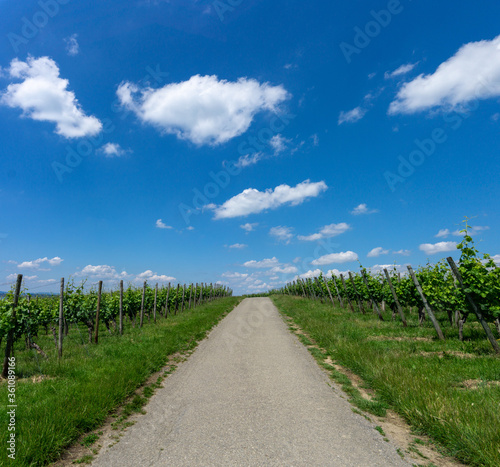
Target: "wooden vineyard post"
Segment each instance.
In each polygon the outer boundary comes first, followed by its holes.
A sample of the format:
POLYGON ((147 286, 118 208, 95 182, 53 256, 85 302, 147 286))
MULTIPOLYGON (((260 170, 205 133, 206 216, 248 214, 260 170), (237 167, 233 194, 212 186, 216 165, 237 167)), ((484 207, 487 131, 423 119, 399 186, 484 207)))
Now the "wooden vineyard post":
POLYGON ((188 308, 191 309, 192 300, 193 284, 191 284, 189 288, 189 297, 188 308))
POLYGON ((102 291, 102 287, 103 281, 99 281, 98 290, 98 297, 96 313, 95 335, 95 344, 98 344, 99 326, 99 318, 101 299, 102 291))
POLYGON ((3 367, 2 375, 3 379, 8 377, 9 367, 9 360, 11 353, 13 345, 15 328, 16 324, 16 309, 18 305, 19 298, 23 276, 22 274, 18 274, 16 284, 14 295, 14 299, 12 309, 12 328, 8 331, 6 347, 5 356, 3 367))
POLYGON ((362 313, 365 314, 365 310, 362 304, 360 295, 359 294, 355 285, 354 279, 352 274, 349 270, 349 275, 354 291, 356 295, 359 308, 362 313))
POLYGON ((403 324, 404 327, 407 327, 407 324, 405 316, 401 306, 395 290, 390 276, 387 269, 383 269, 388 283, 395 302, 396 307, 401 317, 403 324))
POLYGON ((174 315, 178 315, 177 314, 179 307, 179 299, 180 291, 179 293, 180 285, 180 284, 177 285, 176 294, 176 303, 174 311, 174 315))
POLYGON ((337 294, 339 302, 342 308, 344 308, 344 305, 343 300, 339 292, 338 286, 337 285, 336 280, 333 274, 332 273, 332 278, 337 294))
POLYGON ((157 305, 158 286, 158 283, 156 283, 155 288, 154 302, 153 309, 153 313, 154 323, 156 323, 157 305))
POLYGON ((363 279, 368 291, 368 293, 372 302, 374 308, 377 314, 378 314, 379 320, 384 321, 383 317, 379 308, 370 290, 368 280, 365 274, 365 270, 362 270, 362 275, 363 279))
POLYGON ((438 336, 440 340, 445 340, 444 336, 437 320, 432 309, 429 304, 426 298, 415 274, 411 266, 407 266, 416 288, 421 298, 425 308, 433 324, 438 336))
POLYGON ((203 304, 203 283, 201 283, 200 286, 200 290, 199 303, 202 304, 203 304))
POLYGON ((140 316, 140 328, 142 328, 143 324, 144 316, 145 300, 145 296, 147 283, 148 282, 144 281, 142 295, 141 303, 140 316))
POLYGON ((185 296, 186 289, 186 286, 185 283, 183 286, 182 299, 181 310, 181 314, 184 310, 185 296))
POLYGON ((334 300, 329 287, 328 284, 328 283, 325 277, 323 277, 324 282, 330 298, 332 305, 335 305, 334 300))
POLYGON ((325 299, 325 294, 320 282, 318 278, 315 278, 314 281, 317 285, 319 289, 321 294, 320 297, 321 302, 323 303, 325 299))
POLYGON ((193 308, 196 308, 197 304, 197 296, 198 284, 197 282, 193 291, 193 308))
POLYGON ((58 347, 58 355, 59 359, 62 358, 63 348, 63 338, 64 316, 64 311, 63 307, 64 299, 64 278, 61 278, 60 288, 59 311, 59 324, 58 347))
POLYGON ((165 312, 164 317, 166 318, 168 317, 169 309, 169 298, 171 286, 171 283, 169 282, 167 290, 167 293, 165 307, 165 312))
POLYGON ((307 297, 307 295, 304 287, 303 282, 300 278, 298 278, 298 282, 300 283, 303 293, 303 296, 306 297, 307 297))
POLYGON ((448 257, 447 260, 450 266, 454 276, 458 281, 465 295, 467 300, 472 308, 478 320, 481 324, 486 334, 488 339, 492 345, 496 353, 500 353, 500 348, 487 322, 485 321, 479 308, 474 301, 470 294, 466 292, 466 288, 459 270, 454 261, 451 257, 448 257))
POLYGON ((120 283, 120 294, 119 313, 119 334, 123 336, 123 280, 121 280, 120 283))
POLYGON ((343 285, 344 289, 346 293, 346 298, 347 296, 348 303, 353 313, 354 311, 355 313, 355 309, 350 299, 349 294, 348 294, 345 280, 343 276, 343 274, 340 274, 341 281, 343 285))

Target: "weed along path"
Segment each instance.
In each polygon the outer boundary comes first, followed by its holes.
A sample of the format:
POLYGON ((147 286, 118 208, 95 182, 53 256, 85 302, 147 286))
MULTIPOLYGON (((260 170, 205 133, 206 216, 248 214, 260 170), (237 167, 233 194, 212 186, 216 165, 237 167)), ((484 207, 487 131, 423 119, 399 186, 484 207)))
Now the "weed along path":
POLYGON ((187 360, 165 381, 146 407, 147 414, 135 417, 136 423, 128 428, 118 443, 99 454, 91 465, 96 467, 125 466, 343 466, 410 466, 396 452, 397 447, 385 441, 370 422, 352 412, 351 406, 341 395, 341 391, 335 388, 307 350, 289 330, 276 308, 268 298, 252 298, 245 300, 218 325, 187 360))

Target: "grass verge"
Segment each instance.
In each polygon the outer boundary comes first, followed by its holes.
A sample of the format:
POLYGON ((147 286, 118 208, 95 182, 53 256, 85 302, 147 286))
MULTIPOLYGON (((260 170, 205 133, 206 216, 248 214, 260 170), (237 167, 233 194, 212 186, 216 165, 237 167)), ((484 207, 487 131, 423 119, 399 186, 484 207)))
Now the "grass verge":
MULTIPOLYGON (((494 355, 485 338, 473 328, 469 329, 464 342, 451 335, 454 331, 450 329, 447 341, 438 341, 430 324, 419 326, 417 317, 409 315, 408 328, 403 328, 400 323, 391 321, 388 314, 383 323, 370 313, 363 315, 302 298, 279 295, 272 298, 278 309, 295 323, 322 348, 333 361, 347 368, 360 377, 376 394, 375 398, 381 410, 386 406, 393 409, 405 418, 417 433, 426 434, 446 449, 447 453, 461 461, 474 466, 499 466, 500 460, 500 359, 494 355), (473 380, 478 384, 467 384, 473 380)), ((374 407, 365 407, 372 412, 374 407)))
MULTIPOLYGON (((109 335, 103 327, 98 345, 88 345, 84 331, 73 326, 64 342, 64 356, 61 362, 57 360, 52 336, 38 336, 37 343, 48 353, 48 360, 26 349, 21 341, 15 348, 17 382, 16 387, 16 460, 7 458, 8 417, 6 407, 8 403, 6 382, 0 384, 0 399, 4 408, 0 414, 0 445, 0 465, 41 466, 57 460, 63 451, 85 434, 100 426, 110 414, 146 382, 149 376, 164 367, 169 355, 193 349, 215 324, 238 304, 240 299, 236 297, 228 297, 166 319, 160 318, 157 324, 147 323, 142 329, 126 324, 123 336, 109 335)), ((135 397, 130 404, 129 411, 134 412, 146 402, 135 397)))

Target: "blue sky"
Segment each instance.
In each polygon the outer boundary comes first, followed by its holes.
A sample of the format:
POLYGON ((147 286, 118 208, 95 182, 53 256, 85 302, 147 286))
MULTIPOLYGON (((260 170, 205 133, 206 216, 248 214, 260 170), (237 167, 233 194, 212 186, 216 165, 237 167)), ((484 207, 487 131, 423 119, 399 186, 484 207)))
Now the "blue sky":
POLYGON ((127 282, 223 282, 238 293, 257 292, 280 286, 299 275, 347 270, 391 264, 416 266, 454 254, 463 217, 470 216, 480 251, 500 255, 499 219, 500 38, 498 2, 441 2, 400 0, 356 2, 229 0, 96 2, 61 0, 0 2, 0 180, 0 285, 4 291, 21 271, 29 289, 55 292, 59 277, 88 278, 89 284, 103 279, 109 287, 123 279, 127 282))

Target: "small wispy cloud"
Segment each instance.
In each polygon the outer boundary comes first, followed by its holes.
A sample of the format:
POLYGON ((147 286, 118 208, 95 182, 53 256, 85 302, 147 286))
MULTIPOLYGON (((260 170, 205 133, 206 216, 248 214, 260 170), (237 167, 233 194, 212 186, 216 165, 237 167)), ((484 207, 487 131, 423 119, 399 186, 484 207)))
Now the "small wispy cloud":
POLYGON ((165 224, 162 220, 163 219, 158 219, 156 222, 156 227, 160 229, 172 229, 174 228, 170 226, 165 224))
POLYGON ((76 33, 64 39, 64 41, 66 45, 66 51, 69 56, 76 56, 79 52, 79 45, 77 39, 78 35, 76 33))
POLYGON ((228 248, 231 249, 243 249, 248 247, 248 245, 239 243, 235 243, 237 244, 229 245, 228 248))
POLYGON ((109 142, 102 146, 99 150, 99 152, 103 153, 105 156, 110 158, 113 157, 120 157, 132 151, 122 149, 120 145, 116 143, 111 143, 109 142))
POLYGON ((274 237, 278 240, 288 244, 294 236, 290 227, 282 226, 278 226, 270 229, 269 234, 274 237))
POLYGON ((354 123, 362 119, 366 114, 368 110, 360 106, 359 106, 349 111, 341 111, 338 120, 338 125, 345 123, 354 123))
POLYGON ((350 212, 353 215, 364 215, 377 213, 380 212, 376 209, 369 209, 367 205, 368 204, 363 203, 354 208, 354 210, 350 212))
POLYGON ((402 65, 395 70, 391 72, 386 72, 384 76, 385 79, 389 79, 404 75, 412 71, 418 64, 418 62, 416 63, 410 63, 403 65, 402 65))

